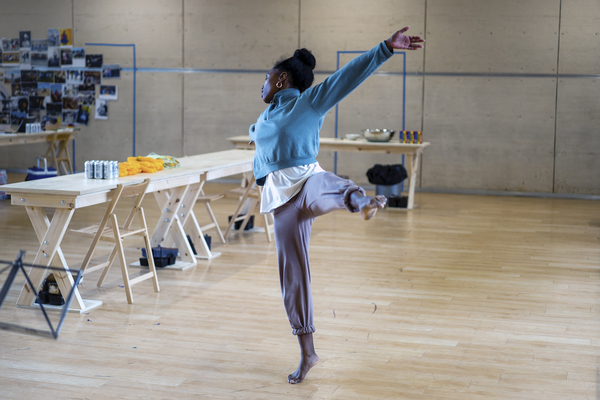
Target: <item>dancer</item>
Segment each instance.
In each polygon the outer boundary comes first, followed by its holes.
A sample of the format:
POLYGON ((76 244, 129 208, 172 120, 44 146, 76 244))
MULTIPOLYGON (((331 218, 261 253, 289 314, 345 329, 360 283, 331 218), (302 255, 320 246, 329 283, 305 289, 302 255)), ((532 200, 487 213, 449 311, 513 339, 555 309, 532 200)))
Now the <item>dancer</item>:
POLYGON ((274 229, 283 302, 294 335, 298 337, 301 354, 298 370, 288 376, 288 382, 293 384, 302 382, 308 372, 319 360, 313 345, 313 310, 308 250, 312 224, 316 217, 342 208, 352 212, 360 212, 364 220, 369 220, 387 203, 385 196, 366 196, 365 191, 351 181, 322 170, 316 159, 319 148, 319 132, 327 112, 357 87, 393 55, 393 49, 417 50, 425 40, 418 36, 405 36, 408 27, 400 30, 371 50, 357 57, 320 84, 310 88, 314 79, 315 57, 306 49, 297 49, 293 57, 279 61, 266 75, 266 79, 261 91, 262 100, 270 105, 250 128, 250 136, 256 147, 253 170, 258 185, 263 186, 261 198, 261 213, 274 212, 274 229))

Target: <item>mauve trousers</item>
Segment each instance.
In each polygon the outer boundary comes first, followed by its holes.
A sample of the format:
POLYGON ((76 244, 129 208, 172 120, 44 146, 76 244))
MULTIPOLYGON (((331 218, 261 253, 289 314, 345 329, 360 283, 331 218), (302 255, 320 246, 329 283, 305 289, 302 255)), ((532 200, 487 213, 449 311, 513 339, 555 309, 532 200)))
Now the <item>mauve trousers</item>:
POLYGON ((350 194, 357 191, 364 195, 365 191, 349 180, 341 178, 330 172, 320 172, 308 178, 300 192, 286 203, 274 210, 274 229, 279 268, 281 291, 285 309, 294 335, 301 335, 315 332, 313 321, 313 308, 309 259, 309 246, 312 224, 316 217, 336 210, 345 209, 351 212, 358 212, 350 204, 350 194))

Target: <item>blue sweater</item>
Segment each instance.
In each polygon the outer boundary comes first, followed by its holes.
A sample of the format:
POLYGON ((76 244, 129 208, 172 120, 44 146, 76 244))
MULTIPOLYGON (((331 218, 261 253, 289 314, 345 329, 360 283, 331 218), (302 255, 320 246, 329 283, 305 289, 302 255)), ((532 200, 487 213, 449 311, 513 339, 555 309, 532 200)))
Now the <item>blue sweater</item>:
POLYGON ((319 148, 319 135, 326 113, 356 88, 393 55, 383 41, 378 46, 354 59, 319 84, 300 93, 298 89, 285 89, 276 93, 271 103, 249 130, 250 137, 256 146, 253 169, 255 178, 259 181, 270 173, 285 168, 315 163, 319 148))

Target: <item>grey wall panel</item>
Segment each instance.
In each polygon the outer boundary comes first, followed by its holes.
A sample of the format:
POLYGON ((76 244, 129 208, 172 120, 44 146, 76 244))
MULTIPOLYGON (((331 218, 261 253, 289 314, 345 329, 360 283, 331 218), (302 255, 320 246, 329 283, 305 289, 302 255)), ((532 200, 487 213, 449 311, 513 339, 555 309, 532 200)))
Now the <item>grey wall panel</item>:
POLYGON ((233 0, 185 0, 185 31, 184 35, 185 45, 185 60, 184 64, 186 68, 212 69, 270 69, 283 54, 293 53, 298 44, 298 16, 299 8, 297 0, 280 0, 276 1, 266 0, 241 1, 233 0))
POLYGON ((600 2, 597 0, 562 0, 561 13, 561 28, 560 47, 559 72, 567 74, 600 74, 600 2))
MULTIPOLYGON (((136 44, 137 67, 182 67, 182 24, 183 18, 181 0, 130 0, 126 1, 112 0, 95 1, 91 0, 74 0, 74 41, 76 46, 82 46, 86 43, 97 43, 136 44)), ((128 48, 95 47, 85 50, 89 53, 93 51, 104 55, 106 63, 118 63, 124 66, 132 67, 132 50, 128 48)))
MULTIPOLYGON (((424 22, 425 0, 372 0, 367 2, 359 0, 331 0, 327 1, 311 0, 302 0, 301 5, 301 46, 310 49, 317 58, 317 69, 330 71, 336 69, 336 51, 345 51, 369 50, 378 43, 389 38, 396 31, 406 26, 411 26, 409 34, 424 36, 424 22)), ((408 60, 408 71, 422 71, 423 65, 423 53, 416 51, 408 60)), ((386 65, 383 70, 390 69, 393 65, 386 65)))
POLYGON ((137 77, 137 94, 136 149, 137 155, 146 155, 152 152, 175 156, 182 156, 183 138, 182 115, 183 101, 182 95, 183 85, 183 74, 163 73, 139 73, 137 77))
POLYGON ((560 79, 559 83, 556 143, 555 191, 561 193, 600 194, 600 82, 596 79, 560 79))
POLYGON ((1 30, 0 37, 11 38, 19 38, 19 31, 32 31, 32 39, 47 39, 47 28, 72 28, 72 0, 66 0, 45 1, 33 0, 23 0, 19 1, 9 0, 2 0, 0 3, 0 22, 1 30))
POLYGON ((217 74, 208 73, 204 74, 184 74, 184 97, 185 101, 184 116, 184 146, 183 153, 189 155, 234 148, 227 138, 232 136, 247 135, 249 126, 255 122, 260 114, 267 106, 260 97, 261 89, 264 79, 264 74, 217 74))
POLYGON ((559 17, 560 0, 428 0, 427 5, 427 25, 426 66, 427 72, 472 72, 555 73, 557 66, 559 17))
POLYGON ((425 96, 424 135, 432 144, 425 152, 422 169, 422 186, 427 187, 453 189, 473 189, 541 192, 552 192, 556 81, 551 79, 475 78, 460 78, 426 77, 425 96))

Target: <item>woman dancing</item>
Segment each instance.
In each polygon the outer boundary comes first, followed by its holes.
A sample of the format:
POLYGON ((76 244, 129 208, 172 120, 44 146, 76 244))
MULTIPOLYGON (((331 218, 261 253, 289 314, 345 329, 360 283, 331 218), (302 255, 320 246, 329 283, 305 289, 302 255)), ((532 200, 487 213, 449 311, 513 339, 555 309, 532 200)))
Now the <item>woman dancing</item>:
POLYGON ((297 49, 293 57, 279 61, 267 74, 261 93, 264 102, 270 104, 250 128, 250 136, 256 147, 253 170, 258 185, 263 186, 261 201, 261 213, 274 212, 274 229, 283 302, 294 335, 297 335, 301 353, 301 359, 297 370, 288 376, 288 382, 293 384, 302 382, 308 372, 319 360, 313 345, 313 309, 308 251, 312 224, 316 217, 341 209, 360 213, 365 220, 371 219, 379 208, 383 208, 388 200, 383 196, 366 196, 365 191, 349 180, 341 178, 322 169, 316 159, 319 148, 319 133, 326 113, 357 87, 393 55, 393 49, 417 50, 425 40, 418 36, 405 36, 408 27, 400 30, 371 50, 359 56, 315 87, 310 88, 314 79, 315 57, 306 49, 297 49))

